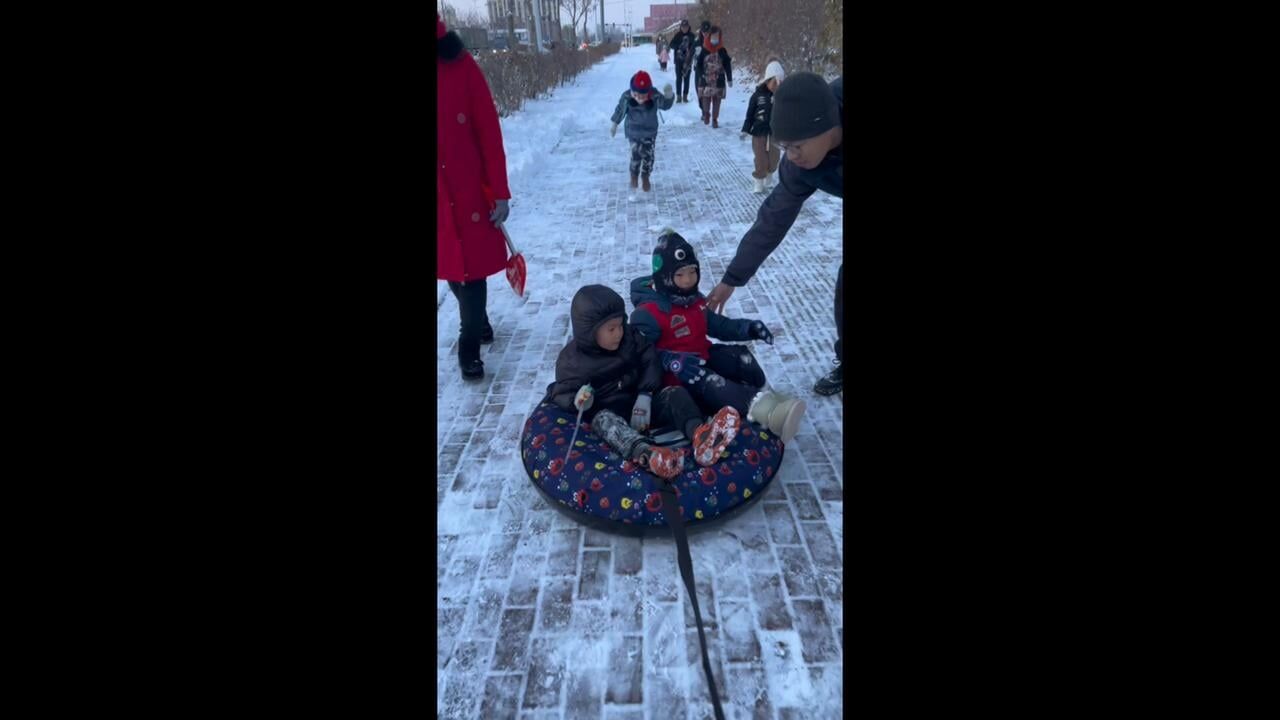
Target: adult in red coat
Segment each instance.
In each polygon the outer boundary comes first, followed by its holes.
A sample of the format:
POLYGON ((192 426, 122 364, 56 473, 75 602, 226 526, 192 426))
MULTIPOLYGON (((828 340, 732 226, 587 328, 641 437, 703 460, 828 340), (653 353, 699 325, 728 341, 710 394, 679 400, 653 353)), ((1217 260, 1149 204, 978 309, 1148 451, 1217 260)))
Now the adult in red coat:
POLYGON ((437 170, 437 245, 438 279, 447 280, 460 306, 461 326, 458 350, 463 379, 476 380, 484 376, 479 347, 493 340, 493 331, 486 314, 487 277, 505 270, 507 254, 504 238, 497 226, 507 218, 510 194, 507 182, 505 153, 495 104, 482 71, 455 32, 449 32, 437 14, 438 59, 437 64, 437 144, 439 159, 437 170), (497 203, 493 209, 484 191, 486 186, 497 203))

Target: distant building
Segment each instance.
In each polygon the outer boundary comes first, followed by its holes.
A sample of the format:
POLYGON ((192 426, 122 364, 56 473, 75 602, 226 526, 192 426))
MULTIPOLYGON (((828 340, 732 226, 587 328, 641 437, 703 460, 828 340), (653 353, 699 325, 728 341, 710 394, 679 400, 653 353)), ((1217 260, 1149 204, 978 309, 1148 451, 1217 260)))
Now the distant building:
MULTIPOLYGON (((644 21, 644 31, 650 33, 661 31, 683 18, 689 18, 690 14, 698 12, 698 5, 682 4, 650 4, 649 14, 644 21)), ((690 25, 696 28, 699 23, 690 18, 690 25)))
POLYGON ((452 29, 458 27, 459 23, 456 9, 450 4, 446 4, 443 5, 441 13, 442 19, 447 27, 452 29))
POLYGON ((539 7, 544 40, 558 39, 562 25, 559 0, 485 0, 490 29, 505 29, 508 13, 513 14, 517 27, 532 27, 533 21, 529 11, 532 6, 539 7))

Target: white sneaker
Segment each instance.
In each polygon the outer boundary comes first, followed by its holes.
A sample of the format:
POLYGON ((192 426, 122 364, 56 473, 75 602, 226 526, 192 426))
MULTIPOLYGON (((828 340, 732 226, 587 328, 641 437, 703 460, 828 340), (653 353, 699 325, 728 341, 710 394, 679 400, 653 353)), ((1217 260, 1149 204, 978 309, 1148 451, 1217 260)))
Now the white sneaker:
POLYGON ((765 189, 765 180, 762 178, 754 178, 754 192, 758 194, 763 193, 765 189))

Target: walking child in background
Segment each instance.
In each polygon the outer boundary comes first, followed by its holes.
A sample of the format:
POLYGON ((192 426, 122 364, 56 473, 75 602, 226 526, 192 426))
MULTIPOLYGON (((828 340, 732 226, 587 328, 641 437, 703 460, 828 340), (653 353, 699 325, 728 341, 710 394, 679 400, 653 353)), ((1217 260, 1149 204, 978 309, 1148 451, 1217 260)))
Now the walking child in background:
POLYGON ((668 48, 665 42, 660 39, 658 45, 659 50, 658 55, 659 63, 661 70, 665 72, 667 68, 668 58, 668 48))
POLYGON ((624 301, 614 290, 598 284, 581 287, 574 297, 570 309, 573 337, 557 357, 555 381, 548 386, 544 402, 549 401, 568 412, 581 411, 584 422, 593 423, 592 429, 618 455, 645 467, 657 476, 669 479, 681 473, 686 450, 660 447, 643 433, 651 427, 674 427, 693 443, 694 460, 704 466, 712 465, 736 436, 740 422, 737 410, 723 407, 710 422, 705 423, 698 407, 683 386, 661 387, 662 372, 655 349, 636 329, 627 327, 624 301))
POLYGON ((704 124, 710 123, 713 128, 718 128, 718 118, 721 102, 726 95, 726 85, 732 87, 731 59, 723 44, 722 34, 718 26, 711 26, 703 41, 703 51, 697 58, 695 73, 702 81, 699 93, 702 99, 702 119, 704 124))
POLYGON ((611 137, 616 136, 618 124, 625 120, 625 136, 631 143, 630 178, 630 189, 635 190, 639 179, 643 177, 643 192, 651 191, 650 177, 655 160, 655 145, 659 122, 658 111, 670 109, 674 101, 674 93, 669 83, 664 86, 663 95, 658 95, 653 88, 650 76, 645 71, 639 71, 631 78, 630 89, 622 94, 612 117, 611 137))
POLYGON ((762 340, 772 345, 773 337, 762 321, 727 318, 707 311, 705 299, 698 289, 700 267, 691 244, 669 227, 659 238, 652 256, 653 273, 632 280, 631 289, 633 306, 632 325, 656 347, 665 376, 664 385, 685 387, 705 414, 725 405, 776 433, 785 444, 794 438, 806 408, 804 401, 765 389, 767 378, 747 346, 712 344, 707 336, 730 341, 762 340))
POLYGON ((780 158, 780 150, 770 141, 773 92, 784 79, 784 72, 780 63, 775 59, 769 62, 762 82, 756 89, 748 103, 746 117, 742 129, 743 137, 751 134, 754 159, 754 193, 763 193, 766 186, 766 178, 771 186, 780 158))

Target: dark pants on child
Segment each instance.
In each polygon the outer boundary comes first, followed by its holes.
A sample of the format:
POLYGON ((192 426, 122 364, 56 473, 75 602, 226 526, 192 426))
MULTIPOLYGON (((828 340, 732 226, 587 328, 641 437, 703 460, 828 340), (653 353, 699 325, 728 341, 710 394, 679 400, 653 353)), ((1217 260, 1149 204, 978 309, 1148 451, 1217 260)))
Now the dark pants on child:
MULTIPOLYGON (((703 414, 685 387, 664 387, 652 397, 650 423, 653 428, 675 428, 682 432, 688 439, 692 440, 694 431, 703 421, 703 414)), ((609 410, 601 410, 595 414, 592 423, 592 430, 603 439, 610 448, 628 460, 634 460, 644 444, 651 444, 650 438, 631 428, 628 420, 609 410)))
POLYGON ((767 384, 766 376, 746 345, 716 345, 711 346, 709 353, 710 357, 706 364, 707 376, 690 388, 690 394, 705 415, 712 415, 727 406, 733 407, 745 418, 755 395, 767 384))
POLYGON ((458 353, 460 361, 478 360, 480 356, 481 336, 489 324, 486 307, 487 303, 487 281, 484 278, 463 283, 449 281, 449 287, 459 303, 461 323, 458 353))
POLYGON ((631 140, 631 147, 630 174, 634 176, 638 175, 649 176, 653 168, 655 157, 655 145, 656 137, 651 139, 631 140))
POLYGON ((689 91, 690 76, 692 68, 692 63, 675 61, 676 87, 676 92, 677 96, 687 98, 689 91))

